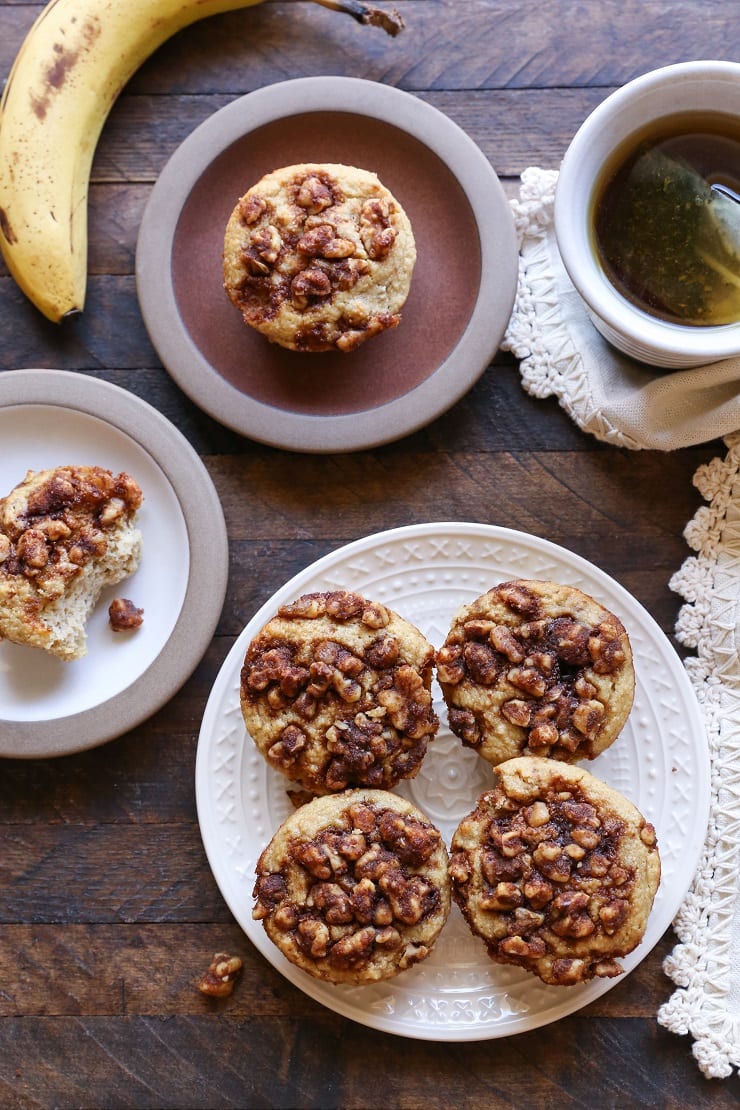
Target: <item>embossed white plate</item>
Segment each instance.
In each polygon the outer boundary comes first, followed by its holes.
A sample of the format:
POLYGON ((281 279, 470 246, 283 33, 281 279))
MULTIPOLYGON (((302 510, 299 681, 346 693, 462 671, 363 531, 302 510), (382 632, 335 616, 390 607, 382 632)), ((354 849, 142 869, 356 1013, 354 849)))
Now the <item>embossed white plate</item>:
MULTIPOLYGON (((669 641, 645 609, 618 583, 589 562, 545 540, 499 527, 465 523, 430 523, 387 531, 356 541, 322 558, 286 583, 255 615, 236 642, 216 680, 204 714, 197 755, 196 788, 200 827, 209 861, 224 898, 246 934, 271 963, 297 987, 332 1010, 371 1027, 414 1038, 445 1041, 483 1040, 532 1029, 575 1011, 605 993, 621 979, 600 980, 572 988, 549 987, 523 971, 493 964, 455 906, 430 959, 384 983, 356 988, 321 983, 288 962, 251 917, 254 866, 259 853, 292 808, 286 793, 287 780, 267 766, 246 732, 239 707, 239 674, 248 643, 279 605, 311 590, 352 589, 386 604, 417 625, 435 646, 441 646, 455 610, 498 582, 514 577, 550 579, 580 587, 616 613, 624 622, 633 646, 637 682, 634 706, 622 735, 588 769, 631 799, 657 828, 663 875, 642 945, 621 962, 627 972, 642 960, 669 927, 693 876, 705 836, 709 804, 709 762, 703 722, 688 677, 669 641)), ((430 816, 449 842, 458 821, 472 809, 479 794, 493 782, 492 769, 448 731, 440 690, 436 688, 436 708, 443 723, 417 778, 398 789, 430 816)))

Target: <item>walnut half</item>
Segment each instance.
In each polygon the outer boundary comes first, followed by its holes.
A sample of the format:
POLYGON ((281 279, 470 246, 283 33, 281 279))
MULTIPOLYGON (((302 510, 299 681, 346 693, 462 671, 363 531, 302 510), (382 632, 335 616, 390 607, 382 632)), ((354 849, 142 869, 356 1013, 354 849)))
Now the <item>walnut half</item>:
POLYGON ((211 997, 223 998, 231 995, 235 982, 243 967, 243 961, 238 957, 231 956, 226 953, 216 953, 209 967, 199 980, 198 987, 200 992, 211 997))

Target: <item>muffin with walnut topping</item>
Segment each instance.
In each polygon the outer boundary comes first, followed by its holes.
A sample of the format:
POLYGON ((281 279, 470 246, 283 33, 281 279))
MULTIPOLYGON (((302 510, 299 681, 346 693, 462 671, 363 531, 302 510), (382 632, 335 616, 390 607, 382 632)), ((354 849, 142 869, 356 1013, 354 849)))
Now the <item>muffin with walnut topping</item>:
POLYGON ((279 345, 297 351, 353 351, 372 336, 399 325, 402 308, 407 299, 416 258, 416 250, 411 224, 401 205, 373 173, 352 166, 308 163, 280 168, 264 176, 239 199, 228 222, 224 241, 224 285, 231 302, 240 310, 245 322, 279 345))
POLYGON ((257 860, 254 918, 261 921, 269 937, 290 961, 318 979, 338 983, 361 984, 387 979, 427 958, 446 920, 450 906, 447 850, 440 834, 423 813, 397 794, 378 790, 357 790, 334 796, 318 798, 289 815, 257 860))
POLYGON ((513 580, 498 585, 457 612, 444 644, 436 655, 437 675, 448 707, 450 728, 469 746, 494 765, 521 754, 548 756, 567 762, 594 758, 610 745, 624 726, 633 702, 635 683, 631 646, 623 622, 593 598, 577 588, 547 581, 513 580))
POLYGON ((122 581, 137 569, 141 556, 142 538, 136 522, 143 494, 135 479, 123 471, 117 475, 99 466, 65 466, 35 472, 30 469, 21 483, 0 500, 0 639, 39 648, 67 662, 83 657, 87 651, 86 624, 104 588, 122 581))
POLYGON ((415 777, 438 726, 431 695, 434 649, 416 627, 385 606, 354 593, 341 591, 307 594, 281 608, 249 644, 241 671, 240 692, 244 721, 256 745, 269 764, 313 794, 327 794, 359 786, 389 789, 402 779, 415 777))
POLYGON ((551 985, 571 985, 599 977, 614 977, 624 971, 617 960, 631 952, 643 938, 660 877, 660 862, 654 829, 631 802, 584 769, 542 757, 518 757, 495 767, 496 788, 481 795, 474 811, 461 821, 453 837, 450 870, 453 895, 472 931, 483 940, 493 961, 522 967, 551 985))

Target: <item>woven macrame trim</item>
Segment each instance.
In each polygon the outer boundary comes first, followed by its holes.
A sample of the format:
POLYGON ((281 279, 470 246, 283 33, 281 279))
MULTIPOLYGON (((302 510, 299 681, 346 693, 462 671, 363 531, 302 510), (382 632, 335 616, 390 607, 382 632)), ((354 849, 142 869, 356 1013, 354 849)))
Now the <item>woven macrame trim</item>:
POLYGON ((711 759, 711 805, 708 834, 697 873, 673 924, 680 941, 664 962, 665 973, 680 987, 658 1011, 658 1022, 675 1033, 693 1035, 693 1054, 707 1078, 726 1078, 740 1065, 740 897, 737 877, 740 873, 740 659, 738 653, 740 557, 740 433, 727 438, 728 452, 724 460, 716 458, 698 470, 693 481, 709 504, 700 508, 684 531, 688 543, 697 554, 688 558, 669 584, 684 600, 675 629, 679 641, 696 651, 696 656, 687 660, 686 667, 704 713, 711 759))
POLYGON ((523 389, 536 398, 555 396, 564 410, 577 425, 600 440, 635 450, 643 448, 641 443, 612 425, 595 404, 586 367, 562 319, 551 257, 551 240, 557 172, 530 167, 523 172, 519 197, 510 202, 519 244, 519 265, 517 291, 513 311, 502 344, 503 348, 511 351, 519 361, 523 389))

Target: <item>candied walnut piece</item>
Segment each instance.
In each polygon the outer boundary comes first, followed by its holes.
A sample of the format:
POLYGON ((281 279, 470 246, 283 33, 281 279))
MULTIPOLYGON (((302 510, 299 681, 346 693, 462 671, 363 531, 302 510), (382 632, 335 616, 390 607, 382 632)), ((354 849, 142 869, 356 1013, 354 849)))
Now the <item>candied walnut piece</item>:
POLYGON ((199 980, 198 985, 200 992, 211 997, 222 998, 232 994, 235 982, 242 970, 243 964, 241 959, 225 953, 216 953, 209 967, 199 980))
POLYGON ((485 685, 492 685, 497 679, 500 671, 495 652, 487 645, 476 642, 472 642, 465 645, 463 652, 463 660, 468 673, 473 681, 485 685))
POLYGON ((356 252, 355 244, 350 240, 337 235, 335 228, 328 224, 321 224, 308 230, 297 243, 297 250, 312 257, 321 257, 327 259, 344 259, 352 257, 356 252))
POLYGON ((314 214, 318 213, 331 206, 336 202, 333 189, 328 180, 322 178, 317 175, 311 174, 303 179, 298 188, 296 195, 296 204, 314 214))
POLYGON ((436 659, 437 673, 440 681, 451 686, 461 682, 465 676, 465 664, 463 658, 463 645, 446 645, 439 650, 436 659))
POLYGON ((467 744, 473 747, 480 743, 482 736, 480 727, 473 713, 467 710, 460 710, 450 708, 448 717, 451 730, 467 744))
MULTIPOLYGON (((507 660, 512 663, 520 663, 524 661, 526 654, 519 640, 507 626, 498 625, 491 628, 490 635, 490 643, 497 651, 506 656, 507 660)), ((469 625, 465 625, 467 633, 469 625)))
POLYGON ((297 306, 305 308, 309 304, 310 298, 321 298, 328 297, 331 293, 331 283, 329 277, 323 270, 313 267, 299 272, 291 281, 291 293, 293 301, 297 306))
POLYGON ((513 610, 526 616, 531 620, 536 619, 539 614, 541 605, 540 598, 523 582, 513 581, 498 586, 498 592, 505 604, 513 610))
POLYGON ((273 264, 277 261, 282 245, 282 239, 278 230, 272 224, 256 230, 251 234, 250 242, 260 256, 265 262, 273 264))
POLYGON ((239 203, 239 213, 244 224, 249 225, 255 224, 267 210, 268 206, 266 201, 260 195, 249 192, 239 203))
POLYGON ((279 765, 290 766, 297 760, 307 744, 307 737, 301 729, 294 725, 288 725, 282 732, 279 740, 274 743, 268 748, 267 753, 270 759, 279 765))
POLYGON ((625 653, 618 632, 609 626, 603 624, 597 629, 598 634, 590 636, 588 642, 588 651, 593 663, 594 671, 598 674, 611 674, 623 666, 625 659, 625 653))
POLYGON ((49 550, 44 533, 38 528, 28 528, 19 538, 16 547, 17 555, 25 564, 27 568, 38 569, 46 566, 49 560, 49 550))
POLYGON ((133 602, 125 598, 115 598, 110 604, 108 612, 110 625, 115 632, 133 630, 140 627, 143 623, 144 610, 135 606, 133 602))

